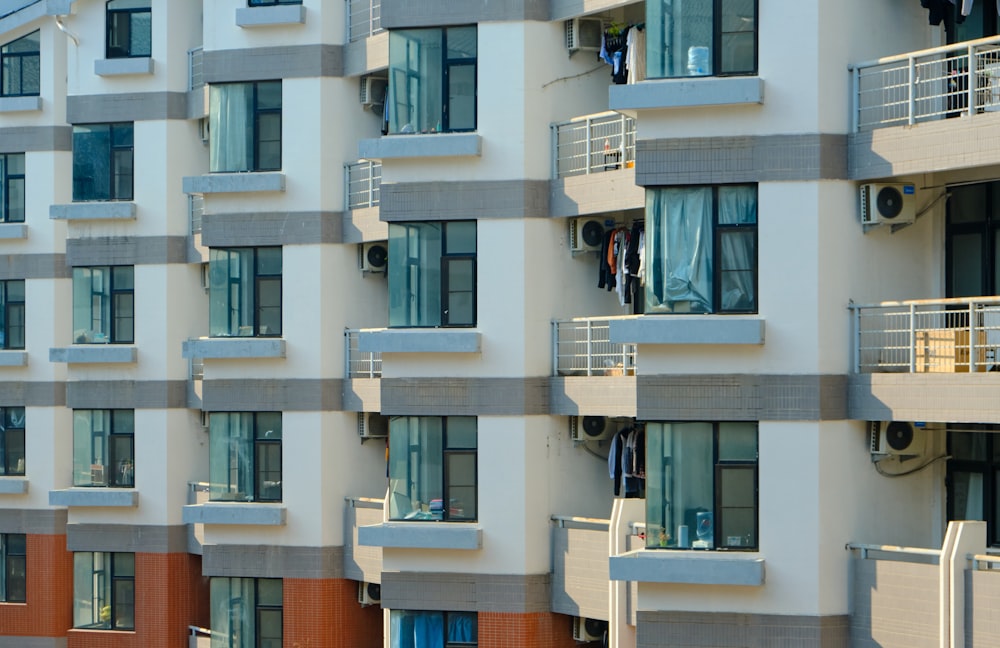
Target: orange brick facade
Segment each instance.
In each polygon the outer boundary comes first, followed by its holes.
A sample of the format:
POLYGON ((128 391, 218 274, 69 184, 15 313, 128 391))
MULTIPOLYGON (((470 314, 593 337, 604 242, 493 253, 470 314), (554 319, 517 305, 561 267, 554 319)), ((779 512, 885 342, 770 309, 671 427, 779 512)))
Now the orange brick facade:
POLYGON ((0 604, 0 636, 63 637, 72 624, 72 595, 73 561, 72 554, 66 551, 66 535, 27 535, 26 540, 26 604, 0 604))
POLYGON ((531 613, 525 614, 481 612, 478 615, 478 648, 578 648, 582 645, 573 640, 572 631, 572 618, 564 615, 549 613, 531 613))
POLYGON ((357 600, 357 582, 343 579, 283 579, 283 608, 284 648, 382 648, 382 609, 377 606, 362 607, 357 600))

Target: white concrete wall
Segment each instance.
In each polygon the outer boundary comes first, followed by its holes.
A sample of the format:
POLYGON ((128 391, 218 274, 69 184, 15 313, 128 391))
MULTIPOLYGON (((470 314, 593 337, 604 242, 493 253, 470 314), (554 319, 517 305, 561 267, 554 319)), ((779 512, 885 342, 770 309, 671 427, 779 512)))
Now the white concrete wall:
POLYGON ((299 24, 241 28, 236 25, 236 10, 248 6, 244 0, 212 0, 202 3, 204 15, 204 46, 206 50, 238 49, 323 43, 338 44, 346 42, 345 4, 332 3, 328 0, 303 0, 302 4, 306 12, 305 24, 299 24))

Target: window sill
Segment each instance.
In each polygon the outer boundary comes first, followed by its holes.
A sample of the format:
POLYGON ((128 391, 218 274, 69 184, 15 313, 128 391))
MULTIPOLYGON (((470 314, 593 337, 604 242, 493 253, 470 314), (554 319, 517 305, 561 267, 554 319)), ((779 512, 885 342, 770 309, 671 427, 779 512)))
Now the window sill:
POLYGON ((280 172, 244 172, 242 173, 214 173, 205 175, 183 177, 183 193, 191 194, 281 192, 285 192, 285 175, 280 172))
POLYGON ((480 550, 482 546, 482 530, 478 525, 462 523, 434 522, 392 522, 358 527, 358 545, 391 548, 466 550, 480 550))
POLYGON ((26 223, 0 223, 0 240, 24 240, 28 238, 28 229, 26 223))
POLYGON ((693 107, 720 105, 764 104, 764 81, 758 76, 724 77, 706 76, 702 77, 647 80, 636 84, 618 85, 611 85, 609 89, 609 103, 610 109, 624 112, 655 109, 693 107))
POLYGON ((281 338, 232 337, 230 338, 202 338, 186 340, 182 344, 182 358, 224 359, 285 358, 285 340, 281 338))
POLYGON ((617 343, 680 345, 704 344, 711 345, 764 345, 765 320, 758 315, 651 315, 611 319, 609 330, 610 342, 617 343))
POLYGON ((284 6, 270 6, 237 8, 235 21, 237 26, 244 28, 261 27, 280 25, 304 24, 306 13, 304 5, 286 5, 284 6))
POLYGON ((68 347, 50 348, 49 353, 49 360, 54 363, 83 364, 108 363, 113 364, 135 364, 137 360, 137 348, 133 345, 107 344, 93 344, 91 345, 76 345, 68 347))
POLYGON ((124 58, 102 59, 95 60, 94 65, 94 71, 97 76, 145 75, 149 75, 153 74, 154 65, 152 57, 136 57, 134 58, 124 58))
POLYGON ((389 135, 378 138, 364 139, 359 142, 359 158, 364 159, 421 158, 430 157, 481 157, 482 139, 477 133, 436 133, 434 134, 419 134, 389 135))
POLYGON ((210 502, 202 504, 185 505, 182 510, 182 521, 186 524, 250 525, 259 526, 284 526, 286 522, 286 506, 281 503, 261 503, 255 502, 239 503, 210 502))
POLYGON ((27 366, 27 352, 23 350, 0 350, 0 367, 22 367, 27 366))
POLYGON ((15 112, 40 111, 42 107, 42 100, 40 96, 25 96, 21 97, 0 97, 0 113, 15 112))
POLYGON ((481 333, 475 329, 448 328, 428 329, 363 329, 358 332, 358 351, 363 352, 400 353, 481 353, 481 333))
POLYGON ((81 202, 69 204, 62 204, 50 205, 50 220, 136 220, 136 206, 134 202, 124 201, 94 201, 92 202, 81 202))
POLYGON ((49 506, 79 507, 113 507, 134 508, 138 506, 139 494, 137 490, 125 488, 85 487, 75 487, 73 488, 49 491, 49 506))
POLYGON ((764 559, 757 553, 732 553, 662 550, 647 550, 643 549, 610 557, 609 570, 611 580, 656 583, 715 585, 762 586, 765 582, 764 559))
POLYGON ((23 476, 2 476, 0 479, 0 495, 20 495, 27 494, 29 490, 29 483, 27 478, 23 476))

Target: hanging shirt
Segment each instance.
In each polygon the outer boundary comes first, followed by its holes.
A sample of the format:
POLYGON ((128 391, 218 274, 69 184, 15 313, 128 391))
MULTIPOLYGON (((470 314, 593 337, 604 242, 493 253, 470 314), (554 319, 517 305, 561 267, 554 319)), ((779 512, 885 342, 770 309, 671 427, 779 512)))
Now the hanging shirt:
POLYGON ((632 84, 640 82, 645 79, 646 64, 645 35, 644 31, 634 26, 629 29, 626 40, 626 55, 627 83, 632 84))

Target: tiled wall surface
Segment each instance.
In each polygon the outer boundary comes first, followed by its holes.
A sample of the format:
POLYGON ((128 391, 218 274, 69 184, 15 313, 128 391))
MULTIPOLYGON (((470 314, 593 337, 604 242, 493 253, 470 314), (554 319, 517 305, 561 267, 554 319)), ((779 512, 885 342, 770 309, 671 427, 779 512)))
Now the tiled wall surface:
POLYGON ((382 648, 382 609, 378 606, 361 606, 357 600, 358 585, 355 581, 343 579, 287 579, 283 580, 284 645, 314 648, 382 648))

